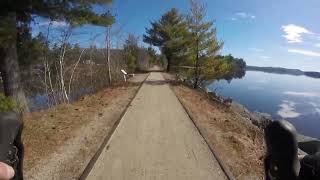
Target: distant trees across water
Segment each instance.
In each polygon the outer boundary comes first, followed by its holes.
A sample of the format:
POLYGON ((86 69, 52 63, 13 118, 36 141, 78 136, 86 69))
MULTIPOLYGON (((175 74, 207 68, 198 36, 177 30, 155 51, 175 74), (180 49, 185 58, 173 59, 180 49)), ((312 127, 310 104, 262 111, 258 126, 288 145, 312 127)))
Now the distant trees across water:
POLYGON ((299 76, 303 75, 314 78, 320 78, 320 72, 307 71, 303 71, 298 69, 292 69, 276 67, 263 67, 251 66, 247 66, 247 70, 250 71, 258 71, 270 73, 281 74, 286 74, 290 75, 299 76))
POLYGON ((217 76, 212 79, 222 79, 229 80, 236 79, 240 79, 244 77, 246 73, 246 63, 243 59, 239 58, 236 58, 231 55, 228 55, 224 56, 218 55, 216 58, 217 61, 223 61, 220 63, 224 64, 224 63, 229 65, 228 71, 223 71, 217 76))

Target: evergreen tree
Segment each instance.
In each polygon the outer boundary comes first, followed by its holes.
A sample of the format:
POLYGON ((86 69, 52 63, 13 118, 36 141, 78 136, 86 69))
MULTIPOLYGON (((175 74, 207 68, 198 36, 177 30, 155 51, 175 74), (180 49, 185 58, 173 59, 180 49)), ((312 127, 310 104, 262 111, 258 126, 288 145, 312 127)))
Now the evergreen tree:
POLYGON ((143 37, 143 42, 159 47, 163 54, 165 55, 168 62, 167 71, 170 71, 170 67, 172 64, 175 58, 179 57, 181 51, 184 47, 186 42, 185 36, 187 32, 187 26, 184 16, 179 13, 177 9, 173 8, 162 16, 160 20, 151 23, 151 29, 146 28, 146 33, 143 37))
MULTIPOLYGON (((214 58, 222 47, 222 43, 217 40, 216 33, 216 29, 213 25, 215 24, 211 21, 207 22, 204 19, 206 14, 206 10, 205 5, 196 0, 190 0, 191 6, 190 13, 187 18, 188 19, 189 35, 189 40, 188 47, 186 50, 189 55, 193 64, 194 68, 194 88, 197 88, 198 85, 203 72, 203 69, 208 68, 212 68, 212 62, 209 61, 214 61, 214 58)), ((208 73, 209 71, 205 71, 208 73)))
POLYGON ((17 48, 18 57, 19 65, 22 66, 28 66, 33 64, 38 63, 41 56, 44 56, 44 53, 48 53, 49 49, 47 41, 45 36, 40 32, 36 37, 32 38, 30 33, 27 31, 23 31, 21 32, 23 33, 18 36, 18 41, 17 48))
POLYGON ((149 58, 149 62, 151 65, 155 65, 157 62, 157 56, 156 52, 152 47, 148 47, 147 50, 147 51, 149 58))
POLYGON ((125 41, 124 48, 124 52, 127 63, 127 66, 128 72, 133 73, 137 68, 139 52, 139 48, 140 49, 138 45, 138 38, 131 34, 129 34, 127 40, 125 41))

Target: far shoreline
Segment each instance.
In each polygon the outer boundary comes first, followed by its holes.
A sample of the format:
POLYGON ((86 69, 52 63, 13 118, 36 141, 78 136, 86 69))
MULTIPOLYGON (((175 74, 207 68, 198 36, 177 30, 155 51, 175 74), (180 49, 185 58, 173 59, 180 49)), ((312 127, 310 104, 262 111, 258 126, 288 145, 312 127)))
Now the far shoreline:
POLYGON ((299 76, 304 76, 317 79, 320 79, 320 72, 312 71, 305 71, 298 69, 293 69, 278 67, 267 67, 251 66, 247 65, 246 67, 246 71, 254 71, 267 73, 288 75, 299 76))

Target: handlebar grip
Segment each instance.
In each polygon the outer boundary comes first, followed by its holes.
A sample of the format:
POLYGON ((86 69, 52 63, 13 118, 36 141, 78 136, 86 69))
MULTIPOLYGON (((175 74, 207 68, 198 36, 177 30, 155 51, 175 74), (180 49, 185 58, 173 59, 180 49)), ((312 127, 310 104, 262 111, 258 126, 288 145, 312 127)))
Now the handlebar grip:
POLYGON ((12 166, 15 172, 15 176, 14 176, 13 180, 23 180, 23 150, 24 152, 23 145, 21 139, 21 135, 23 127, 22 117, 21 114, 14 112, 0 112, 0 161, 12 166))
POLYGON ((266 180, 297 180, 299 174, 300 164, 298 158, 298 145, 296 137, 296 131, 293 125, 286 121, 274 121, 268 125, 265 130, 265 139, 267 147, 267 154, 265 160, 265 168, 266 180))

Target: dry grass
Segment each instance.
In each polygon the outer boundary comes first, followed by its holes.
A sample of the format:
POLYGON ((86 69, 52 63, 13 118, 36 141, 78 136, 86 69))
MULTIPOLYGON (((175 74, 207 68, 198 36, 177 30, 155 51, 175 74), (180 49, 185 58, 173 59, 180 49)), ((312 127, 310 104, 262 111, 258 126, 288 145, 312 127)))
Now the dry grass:
POLYGON ((25 149, 25 158, 24 163, 26 172, 32 168, 39 162, 54 152, 68 140, 72 138, 74 132, 91 121, 93 116, 98 115, 102 117, 103 109, 113 102, 113 100, 125 93, 128 93, 129 90, 133 88, 137 89, 138 85, 136 84, 129 84, 127 85, 119 85, 105 89, 94 94, 88 95, 83 97, 78 101, 72 104, 63 104, 47 110, 32 113, 24 117, 24 121, 25 127, 23 133, 23 138, 25 149))
POLYGON ((265 150, 263 137, 263 133, 257 127, 253 125, 238 114, 232 111, 224 105, 208 100, 205 94, 182 85, 173 86, 174 91, 191 114, 197 125, 201 130, 207 140, 217 151, 222 160, 223 160, 230 169, 236 178, 245 180, 252 179, 264 179, 263 166, 263 159, 265 150))

